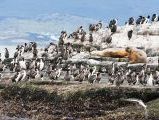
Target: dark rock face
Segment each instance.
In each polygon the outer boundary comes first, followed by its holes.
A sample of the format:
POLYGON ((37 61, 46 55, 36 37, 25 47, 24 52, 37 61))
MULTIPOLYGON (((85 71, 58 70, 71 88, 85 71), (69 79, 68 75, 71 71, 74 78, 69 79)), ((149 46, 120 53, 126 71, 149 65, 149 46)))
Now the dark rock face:
POLYGON ((93 89, 89 89, 85 91, 80 91, 68 93, 68 95, 64 97, 63 95, 59 95, 55 92, 51 93, 46 92, 48 91, 40 90, 36 89, 34 90, 30 88, 20 88, 16 86, 11 86, 6 88, 2 91, 0 99, 1 101, 0 108, 3 108, 1 112, 5 114, 8 116, 12 117, 14 116, 24 118, 44 119, 48 120, 61 119, 81 119, 95 117, 99 116, 98 117, 106 115, 105 111, 112 111, 130 104, 121 100, 124 98, 136 98, 141 99, 145 102, 152 100, 159 97, 159 92, 155 92, 159 90, 159 89, 155 89, 155 91, 152 89, 146 89, 124 88, 107 88, 93 89))

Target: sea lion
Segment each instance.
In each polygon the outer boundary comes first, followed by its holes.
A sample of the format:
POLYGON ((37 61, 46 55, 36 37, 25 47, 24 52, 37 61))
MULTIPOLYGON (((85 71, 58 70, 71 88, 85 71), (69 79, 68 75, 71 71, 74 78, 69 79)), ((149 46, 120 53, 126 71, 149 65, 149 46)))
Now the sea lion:
POLYGON ((147 63, 147 55, 144 51, 134 48, 127 47, 126 49, 125 47, 125 51, 128 53, 128 57, 130 61, 130 63, 147 63))
POLYGON ((146 63, 147 61, 147 55, 144 51, 134 48, 126 47, 128 48, 110 48, 100 51, 93 51, 92 50, 91 55, 101 56, 99 57, 105 57, 120 58, 128 58, 131 64, 134 63, 146 63))
POLYGON ((110 48, 100 51, 93 51, 92 50, 91 55, 96 55, 102 57, 107 57, 120 58, 124 58, 128 57, 128 53, 126 52, 124 48, 110 48))

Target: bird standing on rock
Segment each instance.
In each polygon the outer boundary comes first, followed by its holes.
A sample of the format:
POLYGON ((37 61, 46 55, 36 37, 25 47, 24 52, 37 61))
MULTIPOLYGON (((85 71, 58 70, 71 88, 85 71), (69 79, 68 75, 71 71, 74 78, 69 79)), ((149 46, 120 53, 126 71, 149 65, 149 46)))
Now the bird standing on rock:
POLYGON ((150 19, 150 16, 148 15, 144 22, 144 24, 149 23, 150 19))
POLYGON ((66 71, 64 78, 65 81, 68 82, 72 79, 71 78, 69 71, 70 70, 66 71))
POLYGON ((15 82, 17 82, 21 81, 21 80, 23 76, 21 72, 18 72, 17 75, 16 79, 15 77, 15 82))
POLYGON ((26 61, 24 59, 23 57, 21 61, 19 61, 19 64, 21 69, 25 69, 26 71, 26 61))
POLYGON ((97 26, 97 28, 101 29, 102 27, 102 21, 99 21, 96 26, 97 26))
POLYGON ((0 72, 4 71, 5 65, 0 58, 0 72))
POLYGON ((158 15, 157 14, 153 14, 152 17, 151 21, 153 22, 157 22, 158 20, 158 15))
POLYGON ((147 85, 151 87, 153 86, 153 76, 151 72, 147 81, 147 85))
POLYGON ((128 21, 128 25, 134 25, 134 23, 135 19, 132 17, 130 17, 128 21))
POLYGON ((23 70, 23 74, 22 72, 23 77, 22 77, 21 81, 27 81, 28 80, 28 76, 27 75, 26 70, 23 70))
POLYGON ((110 45, 112 42, 112 36, 111 35, 107 37, 102 38, 104 39, 103 42, 104 42, 108 45, 110 45))
POLYGON ((39 65, 40 65, 39 68, 40 66, 40 70, 41 72, 44 68, 44 64, 43 59, 41 59, 39 65))
POLYGON ((38 81, 40 78, 43 82, 43 74, 41 73, 40 72, 38 69, 36 69, 36 73, 35 77, 38 81))
POLYGON ((117 30, 117 25, 112 25, 111 29, 110 27, 111 31, 112 36, 117 30))
POLYGON ((95 82, 96 76, 97 75, 93 74, 94 72, 95 71, 91 68, 89 72, 88 78, 88 82, 92 84, 93 84, 94 80, 95 82))
POLYGON ((36 58, 37 58, 37 56, 38 52, 36 48, 33 48, 32 53, 33 53, 33 57, 36 58))
POLYGON ((81 42, 84 42, 86 38, 85 35, 86 37, 86 33, 82 33, 81 42))
POLYGON ((16 59, 18 57, 19 51, 17 50, 14 54, 14 59, 16 59))
POLYGON ((7 48, 5 48, 5 59, 9 58, 9 52, 7 48))
POLYGON ((96 78, 95 82, 99 83, 101 79, 101 75, 99 71, 96 75, 96 78))
POLYGON ((79 33, 80 34, 84 32, 83 27, 84 26, 80 26, 77 31, 77 33, 79 33))
POLYGON ((129 30, 131 31, 128 31, 127 35, 129 40, 133 37, 132 36, 133 30, 129 30))
POLYGON ((110 28, 112 36, 117 30, 117 19, 114 19, 110 21, 108 29, 109 28, 110 28))
POLYGON ((59 68, 56 72, 56 78, 58 79, 60 77, 62 70, 62 68, 59 68))
POLYGON ((90 35, 89 38, 89 42, 92 43, 93 41, 93 37, 92 33, 88 34, 90 35))

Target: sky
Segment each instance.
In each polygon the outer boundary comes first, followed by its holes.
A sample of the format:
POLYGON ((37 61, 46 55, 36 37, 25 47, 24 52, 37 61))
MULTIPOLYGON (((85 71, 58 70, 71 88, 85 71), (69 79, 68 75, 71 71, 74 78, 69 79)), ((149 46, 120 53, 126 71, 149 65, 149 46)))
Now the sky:
POLYGON ((159 9, 158 4, 159 6, 159 0, 0 0, 0 16, 7 17, 12 17, 12 16, 16 17, 33 18, 40 15, 45 14, 49 14, 47 15, 54 13, 67 14, 76 15, 84 17, 88 17, 101 20, 109 20, 113 18, 117 18, 121 22, 122 22, 126 21, 128 17, 134 16, 145 15, 154 13, 158 13, 159 15, 159 9))
MULTIPOLYGON (((39 40, 39 34, 41 39, 42 36, 47 37, 52 36, 58 39, 61 30, 67 30, 67 32, 71 32, 76 29, 80 25, 89 25, 90 23, 94 23, 94 21, 101 20, 105 23, 108 23, 111 19, 116 18, 118 19, 118 23, 122 25, 127 21, 129 17, 133 16, 136 17, 140 15, 148 16, 148 14, 159 13, 159 0, 0 0, 0 52, 4 52, 4 47, 13 45, 15 46, 22 42, 31 41, 37 37, 36 42, 43 44, 49 42, 39 40), (39 22, 39 18, 43 20, 39 22), (15 18, 9 18, 11 17, 17 17, 15 18), (3 19, 8 18, 10 19, 3 19), (25 19, 18 19, 23 18, 25 19), (58 13, 56 14, 53 13, 58 13)), ((13 51, 12 47, 9 51, 13 51)))

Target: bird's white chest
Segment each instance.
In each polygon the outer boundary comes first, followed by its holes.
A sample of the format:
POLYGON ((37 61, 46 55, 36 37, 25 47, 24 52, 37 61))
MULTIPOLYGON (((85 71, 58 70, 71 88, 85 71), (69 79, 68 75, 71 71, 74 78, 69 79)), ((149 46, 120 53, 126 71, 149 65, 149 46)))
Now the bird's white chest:
POLYGON ((22 68, 26 69, 26 65, 25 61, 20 61, 19 63, 21 67, 22 68))

